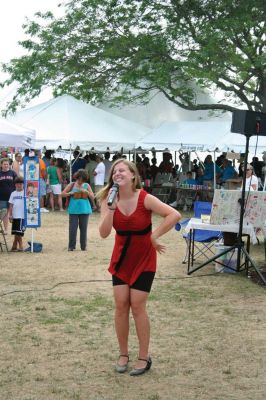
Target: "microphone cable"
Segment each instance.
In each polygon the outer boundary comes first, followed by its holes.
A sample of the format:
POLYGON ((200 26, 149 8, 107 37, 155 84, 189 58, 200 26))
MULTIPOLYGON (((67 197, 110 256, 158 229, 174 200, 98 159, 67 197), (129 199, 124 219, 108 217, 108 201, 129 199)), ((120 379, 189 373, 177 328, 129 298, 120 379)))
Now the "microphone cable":
MULTIPOLYGON (((4 297, 15 293, 19 293, 40 292, 51 291, 56 288, 63 285, 70 285, 88 283, 97 283, 95 282, 107 283, 107 282, 111 283, 113 281, 110 279, 89 279, 91 280, 71 281, 64 281, 56 283, 56 284, 49 288, 45 288, 37 289, 39 288, 25 289, 16 289, 8 292, 2 293, 1 292, 0 297, 4 297)), ((205 277, 211 276, 210 277, 220 274, 221 273, 217 271, 212 273, 204 274, 189 276, 184 276, 170 277, 172 276, 166 277, 155 277, 154 281, 155 280, 160 281, 168 281, 189 279, 205 277)))

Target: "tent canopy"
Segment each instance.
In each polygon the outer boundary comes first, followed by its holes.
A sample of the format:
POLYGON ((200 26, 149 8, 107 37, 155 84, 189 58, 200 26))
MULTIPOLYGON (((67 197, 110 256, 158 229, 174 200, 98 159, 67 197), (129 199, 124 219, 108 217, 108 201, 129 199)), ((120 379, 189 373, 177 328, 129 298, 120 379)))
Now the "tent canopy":
POLYGON ((60 146, 65 149, 72 148, 78 146, 84 150, 88 150, 94 146, 94 150, 105 151, 109 148, 118 151, 123 147, 124 150, 133 150, 136 142, 151 130, 141 125, 117 116, 85 103, 68 95, 64 95, 41 104, 24 110, 17 113, 11 119, 18 124, 36 130, 36 148, 41 148, 45 146, 50 149, 56 149, 60 146))
MULTIPOLYGON (((137 142, 137 146, 147 149, 151 149, 153 147, 157 150, 163 150, 166 148, 173 151, 181 150, 184 151, 225 151, 244 152, 246 141, 245 135, 233 133, 231 131, 231 120, 215 120, 211 119, 207 121, 186 121, 164 122, 158 128, 154 129, 142 139, 137 142)), ((259 136, 261 137, 251 136, 249 150, 255 152, 257 146, 257 152, 262 152, 266 150, 266 137, 259 136)))
POLYGON ((35 135, 35 131, 33 130, 22 127, 4 119, 0 119, 0 147, 16 147, 25 149, 26 148, 30 148, 34 146, 35 135))
MULTIPOLYGON (((224 151, 245 152, 246 138, 244 134, 235 133, 229 132, 218 141, 217 146, 219 148, 223 150, 224 151)), ((249 146, 249 152, 255 153, 261 153, 265 151, 266 151, 266 137, 264 136, 257 136, 255 135, 250 137, 249 146)))
POLYGON ((146 148, 150 149, 153 147, 157 150, 162 150, 166 148, 170 150, 197 151, 212 151, 217 148, 217 144, 225 134, 229 133, 231 124, 229 121, 213 121, 185 121, 165 122, 148 134, 142 139, 137 142, 137 145, 146 148))

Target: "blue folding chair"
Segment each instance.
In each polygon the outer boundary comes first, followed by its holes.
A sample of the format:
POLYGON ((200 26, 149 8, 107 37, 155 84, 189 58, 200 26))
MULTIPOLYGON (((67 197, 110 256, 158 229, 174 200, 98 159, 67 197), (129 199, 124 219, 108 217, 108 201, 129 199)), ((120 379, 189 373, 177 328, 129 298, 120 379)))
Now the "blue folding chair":
MULTIPOLYGON (((214 243, 218 240, 222 238, 222 231, 217 231, 194 229, 194 241, 193 256, 191 262, 191 266, 197 257, 203 256, 207 259, 216 254, 213 248, 214 243)), ((194 201, 194 218, 201 218, 201 214, 210 215, 212 206, 212 202, 194 201)), ((187 232, 183 234, 183 237, 186 241, 186 253, 182 263, 187 263, 188 261, 189 250, 193 239, 191 232, 187 232)), ((185 228, 188 223, 189 219, 187 219, 176 225, 175 229, 178 230, 185 228)))

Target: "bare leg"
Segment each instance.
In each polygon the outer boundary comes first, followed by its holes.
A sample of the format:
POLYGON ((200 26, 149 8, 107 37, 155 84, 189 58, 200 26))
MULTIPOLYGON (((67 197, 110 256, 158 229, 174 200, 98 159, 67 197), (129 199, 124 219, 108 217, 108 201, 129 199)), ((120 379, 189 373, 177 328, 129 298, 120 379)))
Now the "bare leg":
POLYGON ((60 211, 63 211, 62 199, 62 195, 60 194, 58 194, 58 204, 60 211))
POLYGON ((20 250, 24 250, 23 249, 22 237, 21 236, 17 236, 17 242, 20 250))
POLYGON ((41 196, 40 199, 40 207, 43 208, 44 208, 44 196, 41 196))
POLYGON ((15 234, 12 246, 12 250, 16 250, 17 248, 18 240, 17 242, 17 237, 15 234))
MULTIPOLYGON (((115 327, 120 350, 120 354, 128 355, 128 346, 129 324, 129 289, 128 285, 115 285, 113 289, 115 304, 115 327)), ((119 365, 124 365, 128 362, 128 358, 124 357, 120 357, 118 361, 119 365)))
MULTIPOLYGON (((139 344, 139 358, 148 359, 149 353, 150 329, 150 325, 149 320, 146 309, 146 304, 149 293, 142 291, 134 289, 130 289, 130 303, 133 316, 135 323, 139 344)), ((143 368, 147 365, 145 361, 138 360, 136 363, 135 368, 143 368)))
POLYGON ((3 219, 4 230, 7 232, 8 230, 8 223, 9 219, 8 216, 8 212, 7 212, 3 219))
POLYGON ((54 211, 54 195, 51 191, 49 195, 50 195, 50 206, 52 211, 54 211))

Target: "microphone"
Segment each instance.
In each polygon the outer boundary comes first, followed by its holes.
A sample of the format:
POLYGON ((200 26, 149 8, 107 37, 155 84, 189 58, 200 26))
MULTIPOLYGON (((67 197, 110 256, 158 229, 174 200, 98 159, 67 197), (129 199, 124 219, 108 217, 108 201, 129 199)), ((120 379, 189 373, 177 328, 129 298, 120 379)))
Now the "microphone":
POLYGON ((116 198, 117 195, 119 190, 119 185, 116 183, 114 183, 112 187, 109 195, 107 200, 107 204, 108 206, 112 206, 113 203, 116 198))

